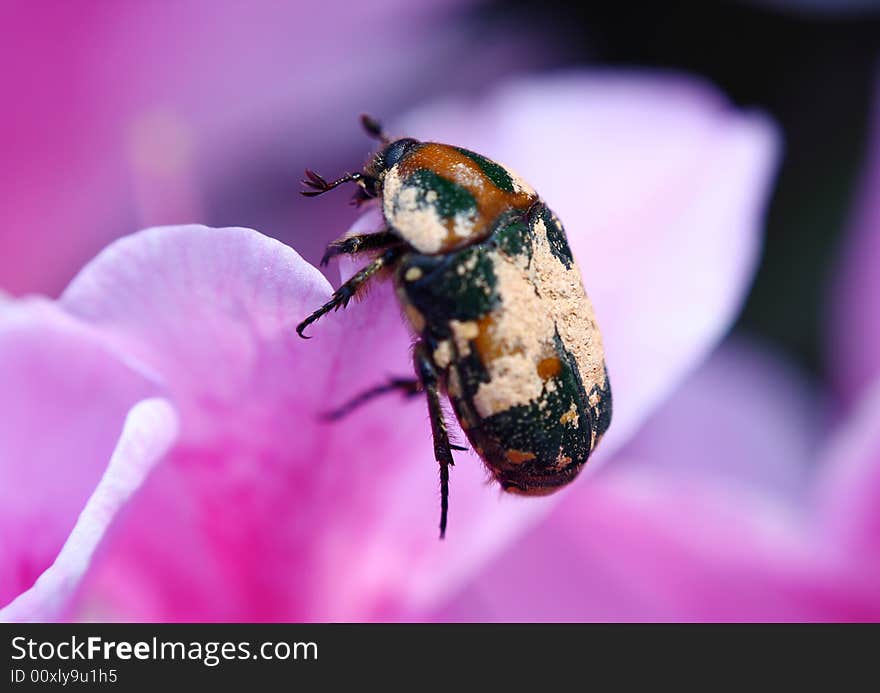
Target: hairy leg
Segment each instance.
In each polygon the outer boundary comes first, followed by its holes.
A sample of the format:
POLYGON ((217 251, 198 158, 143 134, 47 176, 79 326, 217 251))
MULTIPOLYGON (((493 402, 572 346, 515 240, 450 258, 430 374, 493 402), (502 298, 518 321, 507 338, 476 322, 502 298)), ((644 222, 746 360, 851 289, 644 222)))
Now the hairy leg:
POLYGON ((321 266, 327 265, 331 259, 340 255, 354 255, 364 252, 383 250, 402 243, 400 238, 388 230, 383 230, 374 233, 354 235, 341 238, 328 245, 321 260, 321 266))
POLYGON ((440 533, 440 539, 444 537, 447 524, 449 491, 449 467, 454 465, 448 433, 440 403, 437 371, 424 343, 420 342, 415 346, 414 359, 415 368, 422 388, 426 395, 433 438, 435 460, 439 463, 440 471, 441 504, 440 533))
POLYGON ((372 278, 383 269, 392 266, 401 253, 398 249, 389 249, 384 253, 358 272, 334 292, 329 301, 305 319, 296 327, 296 331, 299 336, 307 339, 303 332, 311 324, 329 312, 347 306, 350 301, 368 282, 372 278))

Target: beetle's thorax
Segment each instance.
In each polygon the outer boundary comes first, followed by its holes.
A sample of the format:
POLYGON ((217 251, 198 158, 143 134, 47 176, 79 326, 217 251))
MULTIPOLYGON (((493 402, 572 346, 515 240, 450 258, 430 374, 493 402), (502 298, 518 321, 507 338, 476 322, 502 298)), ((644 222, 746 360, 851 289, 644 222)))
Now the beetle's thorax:
POLYGON ((508 169, 477 154, 452 146, 434 143, 424 143, 416 147, 395 165, 385 172, 383 182, 383 211, 390 228, 419 252, 427 254, 445 253, 483 240, 490 235, 498 218, 511 210, 521 210, 524 214, 537 199, 534 190, 508 169))

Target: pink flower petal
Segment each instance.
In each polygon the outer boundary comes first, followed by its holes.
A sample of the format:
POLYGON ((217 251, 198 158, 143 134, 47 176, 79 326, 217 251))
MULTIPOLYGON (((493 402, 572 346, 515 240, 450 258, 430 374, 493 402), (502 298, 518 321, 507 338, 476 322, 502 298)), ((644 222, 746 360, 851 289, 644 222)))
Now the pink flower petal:
POLYGON ((314 395, 325 387, 328 373, 315 372, 308 363, 312 353, 293 331, 298 321, 327 298, 331 288, 319 271, 306 263, 289 247, 249 229, 216 229, 194 226, 153 228, 112 244, 81 272, 64 293, 59 302, 68 312, 101 328, 114 343, 117 350, 137 360, 146 373, 157 373, 181 412, 184 440, 190 443, 226 437, 244 437, 265 419, 294 416, 306 401, 314 406, 314 395))
POLYGON ((93 555, 120 510, 140 487, 155 464, 160 461, 176 437, 177 418, 173 408, 165 399, 155 398, 138 402, 128 414, 121 435, 105 472, 92 493, 67 540, 52 565, 40 575, 35 584, 0 611, 0 621, 44 621, 62 614, 90 564, 93 555))
POLYGON ((743 385, 768 375, 776 361, 752 348, 739 347, 726 349, 691 378, 657 418, 667 429, 664 436, 657 435, 653 418, 646 427, 647 440, 640 435, 620 453, 623 459, 572 493, 548 519, 533 530, 436 616, 452 620, 842 620, 880 617, 880 596, 837 561, 805 513, 778 492, 791 486, 791 465, 814 437, 815 415, 801 398, 810 388, 783 371, 768 382, 784 385, 751 390, 751 417, 725 416, 742 404, 743 385), (708 436, 700 433, 694 441, 694 422, 699 426, 710 399, 718 416, 708 436), (728 463, 739 456, 745 469, 735 473, 728 463), (716 473, 698 472, 701 462, 716 473), (777 473, 761 471, 761 466, 780 469, 777 473), (638 454, 637 465, 625 458, 638 454), (675 473, 685 466, 691 473, 675 473))
POLYGON ((872 141, 867 154, 867 165, 850 231, 842 250, 831 303, 830 328, 827 333, 830 364, 839 395, 846 404, 853 406, 880 375, 880 273, 877 269, 880 264, 880 78, 876 89, 872 141))
POLYGON ((866 579, 876 585, 880 584, 880 380, 876 380, 850 418, 841 427, 829 448, 823 466, 824 472, 820 486, 820 505, 828 542, 842 558, 858 564, 866 579))
POLYGON ((603 445, 603 454, 628 437, 691 368, 700 362, 717 343, 738 311, 754 272, 760 243, 765 206, 781 148, 775 126, 763 115, 734 111, 717 91, 685 77, 612 73, 570 73, 551 78, 531 78, 508 83, 475 106, 453 101, 429 106, 404 121, 399 133, 466 146, 514 168, 535 187, 564 223, 604 335, 614 399, 614 423, 603 445))
POLYGON ((823 394, 783 357, 741 337, 727 341, 653 414, 635 437, 621 451, 609 473, 637 471, 660 479, 731 485, 777 496, 778 500, 795 506, 804 503, 811 472, 818 463, 828 415, 823 394), (658 455, 664 449, 670 454, 658 455))
POLYGON ((91 332, 45 302, 33 300, 0 306, 0 380, 5 384, 0 395, 0 534, 3 553, 0 569, 0 614, 5 619, 49 619, 60 615, 114 512, 134 488, 126 469, 108 471, 108 459, 121 459, 117 440, 130 407, 156 390, 155 386, 112 357, 91 332))
POLYGON ((689 484, 641 486, 619 480, 591 486, 578 496, 578 504, 566 502, 548 522, 531 531, 512 552, 508 553, 447 607, 434 615, 440 620, 565 621, 757 621, 868 620, 880 618, 880 606, 875 594, 830 560, 817 561, 792 527, 772 504, 768 506, 736 488, 729 492, 689 484))

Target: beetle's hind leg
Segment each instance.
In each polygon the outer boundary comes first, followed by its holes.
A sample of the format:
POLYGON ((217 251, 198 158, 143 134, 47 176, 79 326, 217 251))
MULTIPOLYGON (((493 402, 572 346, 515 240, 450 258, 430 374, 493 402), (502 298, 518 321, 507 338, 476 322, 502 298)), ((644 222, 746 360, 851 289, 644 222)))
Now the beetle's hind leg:
POLYGON ((356 255, 364 252, 384 250, 401 243, 400 238, 388 230, 383 230, 373 233, 347 236, 334 241, 328 245, 320 262, 321 266, 327 265, 331 259, 340 255, 356 255))
POLYGON ((440 538, 444 538, 447 523, 449 490, 449 467, 454 465, 451 448, 462 449, 450 444, 447 428, 440 403, 437 371, 424 342, 418 342, 415 348, 414 355, 415 368, 421 387, 426 394, 433 439, 435 460, 440 464, 441 509, 440 528, 440 538))
POLYGON ((333 422, 346 416, 356 409, 381 395, 397 391, 409 399, 421 393, 421 386, 419 381, 415 379, 392 378, 386 383, 375 386, 360 393, 336 409, 324 413, 322 417, 333 422))
POLYGON ((306 328, 324 315, 333 310, 344 308, 363 286, 380 271, 392 265, 397 259, 400 253, 398 249, 393 248, 388 250, 363 268, 337 289, 326 303, 301 322, 296 328, 297 333, 301 338, 309 339, 303 333, 306 328))

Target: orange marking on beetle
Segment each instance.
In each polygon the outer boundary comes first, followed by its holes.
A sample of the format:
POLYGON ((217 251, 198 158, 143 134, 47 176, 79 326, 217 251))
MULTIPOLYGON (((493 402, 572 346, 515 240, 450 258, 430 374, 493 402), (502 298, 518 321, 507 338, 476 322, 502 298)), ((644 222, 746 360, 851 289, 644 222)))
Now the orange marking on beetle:
POLYGON ((554 357, 545 358, 538 362, 536 369, 540 378, 545 381, 557 376, 562 372, 562 363, 558 357, 552 356, 554 357))
POLYGON ((517 465, 527 461, 534 460, 537 456, 531 452, 527 452, 515 449, 508 449, 505 454, 507 460, 513 464, 517 465))
POLYGON ((467 190, 476 200, 477 212, 470 234, 463 239, 454 233, 455 218, 445 219, 443 223, 447 230, 447 236, 440 250, 447 251, 463 244, 468 245, 487 236, 491 232, 494 221, 503 213, 511 209, 527 211, 537 198, 536 194, 524 191, 511 193, 498 188, 475 161, 451 146, 437 143, 425 143, 407 156, 398 164, 400 175, 405 179, 419 169, 427 169, 467 190))
POLYGON ((495 320, 491 313, 487 313, 477 320, 477 334, 474 340, 474 346, 483 363, 487 364, 496 359, 504 354, 501 341, 496 339, 494 334, 495 320))

